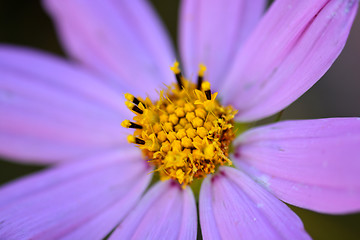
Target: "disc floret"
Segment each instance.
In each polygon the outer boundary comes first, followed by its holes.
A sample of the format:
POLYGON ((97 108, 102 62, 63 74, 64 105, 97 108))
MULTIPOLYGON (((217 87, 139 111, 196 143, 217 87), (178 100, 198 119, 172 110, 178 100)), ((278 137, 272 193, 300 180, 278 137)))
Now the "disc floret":
POLYGON ((191 83, 182 76, 177 61, 172 68, 177 80, 177 84, 172 84, 160 92, 159 101, 153 102, 148 98, 137 98, 130 94, 125 94, 126 106, 136 114, 132 122, 128 120, 122 122, 123 127, 135 129, 134 134, 128 136, 128 141, 138 145, 160 176, 160 180, 174 179, 184 186, 189 185, 195 178, 203 178, 208 174, 214 173, 219 165, 232 164, 228 156, 229 146, 234 137, 233 128, 233 119, 236 112, 231 106, 221 106, 217 100, 217 93, 211 93, 209 82, 203 80, 203 75, 206 69, 204 65, 200 65, 198 84, 191 83))

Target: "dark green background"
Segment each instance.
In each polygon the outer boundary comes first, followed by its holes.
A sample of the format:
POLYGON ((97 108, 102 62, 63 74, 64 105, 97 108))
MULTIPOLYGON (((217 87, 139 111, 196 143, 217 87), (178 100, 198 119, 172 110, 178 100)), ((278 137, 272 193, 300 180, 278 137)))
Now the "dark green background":
MULTIPOLYGON (((292 119, 347 116, 360 116, 360 70, 359 66, 360 58, 360 20, 358 16, 355 22, 347 44, 343 52, 333 66, 318 83, 285 111, 282 119, 292 119)), ((60 44, 57 39, 51 20, 42 9, 39 0, 0 0, 0 42, 29 46, 65 56, 60 44)), ((309 211, 293 208, 302 219, 307 230, 314 239, 360 239, 360 214, 337 216, 319 214, 309 211)), ((156 9, 164 21, 171 35, 176 43, 178 1, 153 0, 156 9)), ((0 184, 7 182, 43 168, 39 166, 28 166, 16 164, 0 160, 0 184)))

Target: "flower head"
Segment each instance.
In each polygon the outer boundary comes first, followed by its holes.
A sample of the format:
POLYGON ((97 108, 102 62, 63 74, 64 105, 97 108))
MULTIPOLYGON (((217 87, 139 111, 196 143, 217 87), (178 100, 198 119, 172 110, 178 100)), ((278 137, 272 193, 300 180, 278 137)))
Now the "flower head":
POLYGON ((173 178, 185 187, 195 179, 204 178, 209 174, 213 174, 218 167, 225 164, 231 164, 229 157, 229 146, 235 136, 233 131, 234 117, 237 112, 230 107, 222 107, 216 99, 217 93, 212 94, 209 82, 203 81, 203 76, 205 68, 202 64, 200 67, 197 84, 192 83, 184 79, 178 67, 178 62, 175 63, 172 69, 177 79, 177 84, 167 87, 166 91, 160 91, 159 100, 154 104, 149 98, 143 99, 139 99, 130 94, 125 94, 126 99, 129 100, 126 104, 136 115, 133 123, 126 119, 122 123, 123 127, 136 129, 133 135, 128 135, 128 142, 137 144, 151 164, 156 167, 155 171, 159 171, 161 180, 173 178))
POLYGON ((4 186, 0 190, 0 238, 101 239, 110 234, 110 239, 195 239, 199 230, 205 239, 309 239, 300 219, 280 200, 315 211, 330 213, 346 213, 360 210, 359 162, 360 122, 359 118, 336 118, 312 120, 284 121, 241 131, 237 125, 258 120, 282 110, 306 91, 325 73, 342 50, 358 7, 359 0, 331 0, 311 1, 277 0, 260 20, 265 4, 263 0, 222 1, 182 0, 180 16, 180 52, 184 73, 176 60, 168 38, 147 1, 75 0, 44 0, 45 5, 55 21, 65 48, 80 65, 38 52, 7 46, 0 47, 0 92, 2 96, 0 132, 0 154, 26 162, 57 163, 54 167, 4 186), (196 198, 197 197, 201 230, 197 228, 196 198), (200 194, 195 190, 201 184, 200 194))

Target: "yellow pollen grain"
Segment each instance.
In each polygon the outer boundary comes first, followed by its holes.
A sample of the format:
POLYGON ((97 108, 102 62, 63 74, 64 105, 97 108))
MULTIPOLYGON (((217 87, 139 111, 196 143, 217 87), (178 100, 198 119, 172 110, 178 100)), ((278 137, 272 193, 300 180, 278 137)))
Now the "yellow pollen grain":
POLYGON ((173 124, 170 122, 165 122, 164 124, 164 128, 165 128, 167 132, 171 132, 173 128, 173 124))
POLYGON ((178 124, 174 126, 174 131, 177 132, 183 128, 180 124, 178 124))
POLYGON ((175 114, 171 114, 169 117, 169 121, 174 125, 176 125, 178 123, 179 119, 175 114))
POLYGON ((187 123, 184 127, 185 130, 192 128, 192 124, 191 123, 187 123))
POLYGON ((182 148, 181 143, 179 140, 174 140, 171 145, 172 151, 179 152, 181 152, 182 148))
POLYGON ((175 112, 176 116, 180 118, 185 116, 185 113, 184 108, 180 107, 176 109, 175 112))
POLYGON ((195 113, 193 112, 188 112, 186 115, 186 117, 187 121, 191 122, 195 117, 195 113))
POLYGON ((197 128, 197 131, 196 131, 198 135, 202 138, 206 137, 208 133, 208 130, 203 127, 201 127, 197 128))
POLYGON ((164 114, 160 115, 160 122, 163 123, 167 122, 169 118, 169 115, 167 114, 164 114))
POLYGON ((178 105, 176 106, 184 107, 186 102, 182 99, 178 100, 176 104, 178 105))
POLYGON ((185 129, 183 128, 182 128, 178 130, 176 134, 176 135, 178 139, 182 139, 182 138, 187 136, 186 133, 185 129))
POLYGON ((191 139, 188 137, 184 137, 181 139, 181 143, 183 147, 187 148, 191 148, 193 145, 191 139))
POLYGON ((198 107, 195 111, 195 115, 200 118, 205 119, 207 115, 207 111, 204 109, 199 107, 199 109, 198 107))
MULTIPOLYGON (((236 111, 230 106, 223 107, 216 98, 217 93, 211 94, 210 87, 210 83, 202 80, 201 89, 197 89, 197 85, 190 82, 181 75, 181 88, 175 83, 160 91, 160 96, 158 100, 154 102, 149 99, 137 98, 127 92, 125 95, 126 105, 135 115, 132 121, 126 120, 121 123, 122 127, 141 126, 141 129, 135 129, 134 134, 127 136, 128 143, 135 143, 143 152, 149 163, 153 165, 161 180, 173 179, 178 181, 184 187, 192 183, 194 179, 204 178, 209 174, 214 173, 219 166, 232 163, 228 157, 229 145, 235 136, 233 132, 233 121, 236 111)), ((178 61, 170 69, 176 74, 181 73, 178 61)), ((199 65, 199 77, 203 78, 206 68, 204 65, 199 65)))
POLYGON ((165 152, 169 152, 171 148, 170 142, 168 141, 166 141, 163 143, 162 144, 160 151, 165 152))
POLYGON ((196 130, 193 128, 188 128, 187 130, 186 128, 186 133, 189 138, 194 139, 192 138, 196 137, 196 130))
POLYGON ((186 118, 180 118, 179 122, 179 126, 180 125, 183 127, 187 124, 189 123, 186 118))
POLYGON ((166 112, 170 114, 175 112, 175 106, 171 104, 166 107, 166 112))
POLYGON ((171 144, 174 140, 176 140, 177 139, 176 134, 175 132, 170 132, 167 134, 167 138, 171 144))
POLYGON ((162 142, 166 141, 167 137, 167 135, 164 131, 160 131, 157 136, 157 138, 160 139, 158 140, 162 142))
POLYGON ((190 112, 194 111, 195 107, 192 103, 186 103, 184 106, 185 113, 186 112, 190 112))
POLYGON ((162 128, 161 124, 157 123, 156 122, 153 126, 153 129, 154 133, 159 133, 162 129, 162 128))
POLYGON ((208 121, 204 123, 204 127, 208 130, 211 130, 213 127, 212 121, 211 123, 209 119, 208 121))
POLYGON ((195 117, 191 122, 194 128, 195 128, 203 126, 204 121, 202 121, 204 120, 198 117, 195 117))

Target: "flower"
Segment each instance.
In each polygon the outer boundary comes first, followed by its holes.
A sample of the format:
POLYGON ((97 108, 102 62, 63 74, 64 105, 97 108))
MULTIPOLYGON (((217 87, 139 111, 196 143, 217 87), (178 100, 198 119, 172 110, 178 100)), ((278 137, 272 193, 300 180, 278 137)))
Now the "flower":
MULTIPOLYGON (((137 148, 130 147, 122 133, 120 122, 133 117, 120 100, 126 91, 140 97, 148 92, 150 99, 157 99, 156 89, 161 89, 162 83, 171 84, 175 79, 168 67, 175 59, 169 40, 151 8, 145 1, 47 0, 45 4, 55 21, 64 45, 74 60, 69 62, 47 54, 16 47, 2 46, 0 50, 0 97, 1 101, 0 154, 23 162, 56 163, 54 167, 3 186, 0 190, 0 237, 7 239, 23 239, 34 238, 101 239, 111 233, 110 238, 195 239, 197 232, 197 219, 195 199, 189 186, 182 188, 173 180, 158 182, 142 195, 150 182, 152 170, 137 148)), ((192 80, 201 62, 208 68, 205 77, 218 94, 223 106, 230 105, 239 111, 235 119, 242 122, 256 121, 282 110, 307 90, 326 72, 343 48, 358 6, 358 0, 335 0, 307 1, 277 0, 259 22, 266 1, 199 1, 184 0, 181 7, 180 48, 186 77, 192 80)), ((331 118, 316 120, 285 121, 247 130, 233 142, 235 152, 230 158, 237 168, 219 167, 216 174, 205 177, 201 187, 199 199, 199 221, 204 239, 231 238, 256 239, 309 239, 300 220, 281 200, 297 206, 325 213, 348 213, 360 210, 359 160, 360 118, 331 118)))

